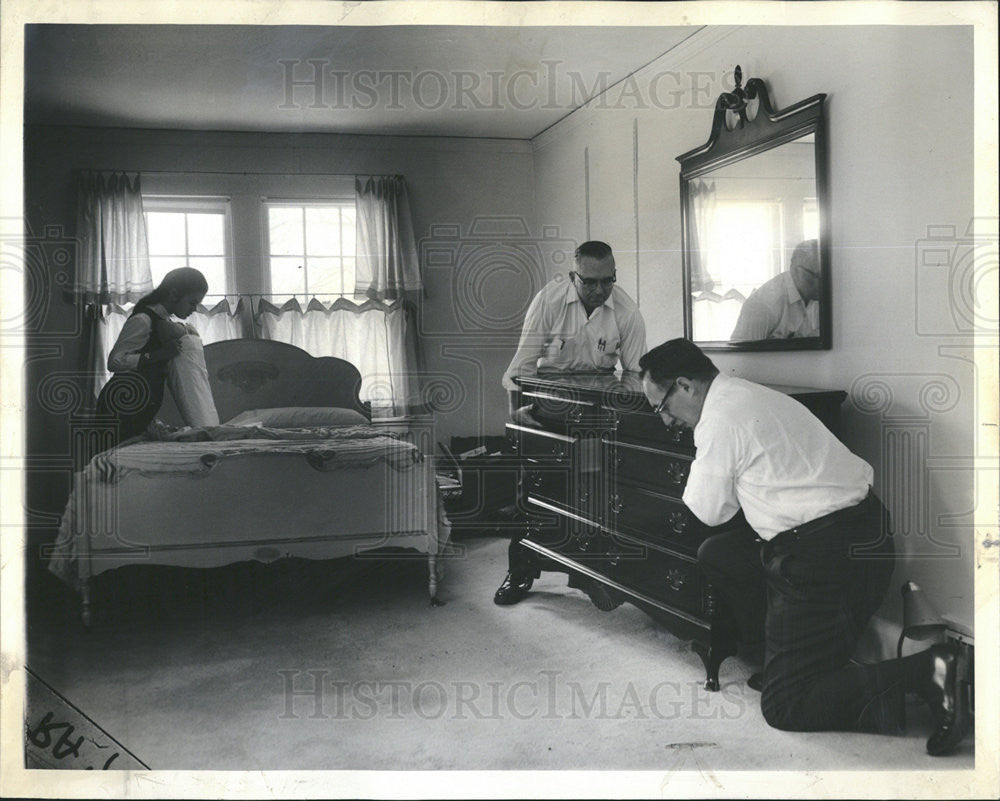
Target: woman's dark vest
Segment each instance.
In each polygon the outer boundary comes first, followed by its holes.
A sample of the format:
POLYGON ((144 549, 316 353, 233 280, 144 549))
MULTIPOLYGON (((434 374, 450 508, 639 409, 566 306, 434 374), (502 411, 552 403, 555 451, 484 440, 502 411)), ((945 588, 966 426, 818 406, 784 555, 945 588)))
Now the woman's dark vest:
MULTIPOLYGON (((97 405, 97 414, 99 418, 117 423, 117 434, 114 438, 115 443, 142 433, 157 414, 162 404, 169 361, 148 362, 141 359, 136 369, 116 372, 101 391, 97 405)), ((139 303, 128 318, 140 314, 148 316, 151 324, 150 338, 139 352, 143 354, 158 350, 162 345, 157 324, 163 319, 144 304, 139 303)))

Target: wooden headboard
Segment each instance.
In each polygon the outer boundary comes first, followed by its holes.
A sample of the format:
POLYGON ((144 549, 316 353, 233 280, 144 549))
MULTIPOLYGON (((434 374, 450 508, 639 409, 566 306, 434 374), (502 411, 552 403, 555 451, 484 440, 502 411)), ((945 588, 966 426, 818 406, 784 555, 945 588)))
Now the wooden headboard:
MULTIPOLYGON (((225 422, 241 412, 254 409, 286 407, 338 407, 356 410, 371 419, 370 404, 360 401, 361 376, 356 367, 347 361, 331 357, 314 357, 301 349, 289 344, 265 339, 241 339, 216 342, 205 346, 204 354, 215 405, 221 422, 225 422)), ((182 425, 182 420, 168 390, 158 417, 168 424, 182 425)))

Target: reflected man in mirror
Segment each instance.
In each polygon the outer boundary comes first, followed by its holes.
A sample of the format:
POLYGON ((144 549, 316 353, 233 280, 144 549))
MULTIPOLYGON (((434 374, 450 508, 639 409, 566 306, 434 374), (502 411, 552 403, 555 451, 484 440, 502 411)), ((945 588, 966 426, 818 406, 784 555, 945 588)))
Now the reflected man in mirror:
POLYGON ((820 282, 818 244, 816 239, 800 242, 793 251, 789 270, 779 274, 756 289, 744 303, 730 340, 737 341, 819 336, 819 300, 820 282))
POLYGON ((523 372, 533 373, 536 369, 581 372, 614 370, 620 360, 623 370, 638 372, 638 359, 645 350, 645 325, 637 304, 616 283, 616 266, 611 247, 602 241, 589 241, 579 245, 574 254, 576 268, 568 273, 568 281, 561 275, 548 282, 531 302, 526 314, 517 351, 502 379, 503 387, 508 390, 510 418, 515 422, 534 426, 530 406, 521 406, 519 389, 512 379, 523 372))
POLYGON ((969 720, 961 654, 955 643, 937 645, 914 655, 872 664, 851 664, 862 632, 881 603, 894 569, 894 548, 886 509, 872 491, 873 468, 839 441, 803 404, 780 392, 736 377, 723 375, 696 345, 685 339, 673 339, 651 350, 640 359, 644 395, 666 425, 678 423, 693 429, 696 452, 683 495, 685 503, 706 526, 724 525, 741 509, 750 528, 740 527, 708 537, 698 548, 698 565, 721 597, 725 613, 712 626, 735 622, 742 641, 764 638, 761 708, 764 718, 772 727, 793 731, 831 730, 900 733, 904 725, 904 691, 920 696, 929 704, 936 728, 925 745, 928 753, 939 756, 955 749, 967 731, 969 720))
MULTIPOLYGON (((555 277, 534 298, 527 311, 517 351, 502 379, 503 387, 508 390, 509 412, 512 422, 537 428, 532 405, 522 405, 519 389, 513 378, 521 374, 544 370, 575 372, 613 371, 620 361, 623 371, 638 372, 640 358, 645 349, 645 324, 637 305, 616 283, 615 260, 610 245, 600 241, 587 241, 575 250, 575 269, 569 272, 568 281, 562 276, 555 277)), ((493 597, 496 604, 513 605, 526 597, 534 579, 539 577, 543 564, 534 552, 521 545, 522 534, 515 534, 510 543, 508 573, 493 597)), ((572 579, 573 585, 585 590, 599 607, 610 610, 615 605, 601 585, 590 579, 572 579)), ((544 569, 560 569, 557 565, 544 562, 544 569)), ((587 470, 588 465, 580 463, 573 468, 587 470)))

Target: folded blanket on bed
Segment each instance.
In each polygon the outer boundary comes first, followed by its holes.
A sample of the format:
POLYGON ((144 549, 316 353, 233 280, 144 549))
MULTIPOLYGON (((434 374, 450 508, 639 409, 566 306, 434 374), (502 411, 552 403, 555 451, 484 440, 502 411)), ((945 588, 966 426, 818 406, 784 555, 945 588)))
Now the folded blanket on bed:
POLYGON ((180 353, 168 362, 168 385, 183 420, 190 426, 217 426, 220 421, 215 407, 205 362, 202 341, 196 333, 189 333, 179 338, 181 348, 180 353))
POLYGON ((104 483, 115 483, 134 470, 146 475, 163 474, 204 474, 226 460, 240 457, 281 454, 299 454, 316 470, 326 470, 386 463, 396 470, 405 470, 423 458, 417 446, 369 426, 351 426, 303 429, 278 429, 258 427, 226 426, 174 429, 159 425, 140 437, 131 439, 119 446, 96 456, 83 472, 104 483))

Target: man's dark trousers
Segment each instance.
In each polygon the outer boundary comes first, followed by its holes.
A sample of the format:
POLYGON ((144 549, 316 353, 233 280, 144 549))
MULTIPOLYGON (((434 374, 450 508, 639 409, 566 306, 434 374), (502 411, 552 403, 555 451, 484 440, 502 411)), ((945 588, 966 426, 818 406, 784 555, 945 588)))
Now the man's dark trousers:
POLYGON ((790 730, 845 730, 896 733, 903 729, 902 688, 910 660, 892 660, 872 665, 851 665, 860 636, 883 599, 893 572, 894 549, 886 510, 872 493, 859 505, 781 534, 765 544, 750 544, 745 535, 731 534, 707 540, 699 552, 699 564, 736 617, 744 639, 751 638, 758 623, 762 589, 766 588, 765 659, 761 705, 764 718, 775 728, 790 730), (731 552, 720 557, 726 544, 733 546, 731 552))
POLYGON ((904 725, 901 687, 909 660, 893 660, 867 665, 850 664, 862 632, 884 598, 894 567, 894 549, 886 510, 873 493, 863 503, 829 517, 833 521, 823 526, 824 519, 778 535, 762 547, 762 559, 767 587, 766 656, 761 706, 769 725, 788 730, 845 730, 899 733, 904 725))

